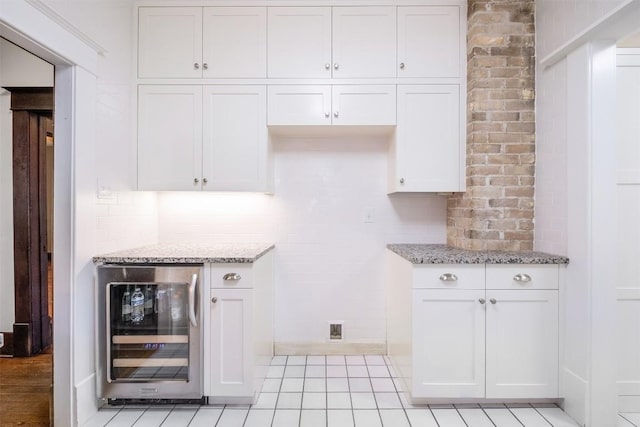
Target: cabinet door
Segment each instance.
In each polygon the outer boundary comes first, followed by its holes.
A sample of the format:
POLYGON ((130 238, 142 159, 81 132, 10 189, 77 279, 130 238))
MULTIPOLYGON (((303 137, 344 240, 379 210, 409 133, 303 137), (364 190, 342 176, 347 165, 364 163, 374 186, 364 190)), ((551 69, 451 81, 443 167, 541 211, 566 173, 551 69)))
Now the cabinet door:
POLYGON ((398 7, 398 77, 460 77, 461 38, 459 6, 417 6, 415 7, 398 7))
POLYGON ((139 7, 138 45, 138 77, 143 78, 200 78, 202 74, 202 7, 139 7))
POLYGON ((268 76, 272 78, 331 78, 331 7, 268 7, 268 76))
POLYGON ((480 303, 484 296, 484 290, 421 290, 413 290, 413 359, 414 363, 413 376, 413 397, 479 398, 484 397, 485 343, 485 304, 480 303))
POLYGON ((461 170, 461 133, 459 97, 459 85, 398 85, 398 107, 397 124, 392 182, 390 186, 391 192, 430 192, 459 191, 462 185, 461 170))
POLYGON ((327 85, 268 85, 268 125, 331 125, 331 86, 327 85))
POLYGON ((205 7, 203 14, 203 78, 266 78, 266 7, 205 7))
POLYGON ((200 190, 200 179, 202 172, 202 86, 140 85, 138 96, 138 190, 177 191, 175 190, 200 190))
POLYGON ((204 86, 203 118, 204 122, 203 133, 203 189, 208 190, 241 191, 266 191, 267 138, 266 115, 266 89, 264 85, 240 85, 238 86, 204 86))
POLYGON ((396 121, 396 85, 336 85, 332 87, 332 124, 337 125, 395 125, 396 121))
POLYGON ((396 77, 396 7, 333 7, 333 77, 344 78, 396 77))
POLYGON ((487 347, 486 376, 486 398, 554 398, 558 396, 558 290, 487 290, 486 343, 487 347))
POLYGON ((211 362, 211 396, 253 396, 253 372, 251 328, 252 320, 252 290, 244 289, 212 289, 210 327, 211 339, 210 348, 211 362))

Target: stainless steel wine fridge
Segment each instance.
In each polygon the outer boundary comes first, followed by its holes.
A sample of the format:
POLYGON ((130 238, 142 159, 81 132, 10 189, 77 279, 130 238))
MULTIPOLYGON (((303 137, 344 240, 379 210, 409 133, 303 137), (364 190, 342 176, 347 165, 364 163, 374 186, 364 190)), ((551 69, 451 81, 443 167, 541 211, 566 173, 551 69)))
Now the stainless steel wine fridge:
POLYGON ((98 396, 113 403, 135 400, 162 401, 167 400, 202 399, 202 323, 200 295, 203 272, 203 265, 150 266, 142 265, 107 265, 97 266, 98 302, 97 328, 99 333, 97 339, 97 350, 98 396))

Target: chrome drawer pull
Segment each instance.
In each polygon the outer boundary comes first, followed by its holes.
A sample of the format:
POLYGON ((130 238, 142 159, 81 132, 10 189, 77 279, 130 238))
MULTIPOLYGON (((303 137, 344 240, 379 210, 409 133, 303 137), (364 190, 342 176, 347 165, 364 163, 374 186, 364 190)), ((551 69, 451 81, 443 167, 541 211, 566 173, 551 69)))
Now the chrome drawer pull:
POLYGON ((486 300, 483 298, 481 298, 477 301, 481 304, 485 304, 486 300))
POLYGON ((228 273, 223 276, 223 280, 226 281, 236 281, 241 279, 241 277, 239 274, 235 273, 228 273))
POLYGON ((529 282, 531 281, 531 277, 529 275, 520 273, 522 274, 516 274, 513 279, 514 281, 524 283, 529 282))
POLYGON ((493 298, 490 299, 491 304, 496 304, 497 302, 497 300, 493 298))
POLYGON ((447 282, 453 282, 458 280, 458 278, 455 274, 451 273, 443 273, 439 278, 440 281, 447 282))

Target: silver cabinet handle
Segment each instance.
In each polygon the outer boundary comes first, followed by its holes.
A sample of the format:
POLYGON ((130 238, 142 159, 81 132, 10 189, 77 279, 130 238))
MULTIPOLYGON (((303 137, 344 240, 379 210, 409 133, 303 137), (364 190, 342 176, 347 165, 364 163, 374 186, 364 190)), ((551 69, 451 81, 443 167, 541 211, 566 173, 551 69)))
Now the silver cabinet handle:
POLYGON ((325 118, 329 118, 330 117, 330 113, 329 112, 325 112, 324 114, 325 118))
POLYGON ((402 61, 399 65, 400 70, 401 69, 404 69, 405 67, 405 65, 402 61))
POLYGON ((334 69, 337 70, 339 69, 339 65, 338 63, 334 63, 334 69))
POLYGON ((481 298, 477 301, 481 304, 485 304, 486 300, 483 298, 481 298))
POLYGON ((198 275, 193 273, 191 282, 188 288, 189 312, 189 316, 190 322, 193 327, 198 327, 195 303, 196 303, 196 296, 198 275))
POLYGON ((440 281, 447 282, 453 282, 458 280, 458 278, 455 274, 451 273, 443 273, 439 278, 440 281))
POLYGON ((208 179, 207 178, 203 178, 203 184, 207 185, 206 184, 208 183, 208 179))
POLYGON ((339 112, 337 111, 334 112, 334 117, 337 118, 339 117, 339 112))
POLYGON ((203 63, 203 68, 204 70, 208 70, 208 65, 207 63, 203 63))
POLYGON ((197 184, 199 183, 199 179, 198 178, 194 178, 194 183, 197 184))
POLYGON ((405 181, 404 178, 400 178, 399 182, 401 183, 399 184, 404 184, 405 181))
POLYGON ((497 303, 496 299, 492 298, 491 297, 490 302, 491 304, 495 304, 497 303))
POLYGON ((218 300, 217 297, 213 297, 211 301, 213 302, 211 303, 217 303, 218 300))
POLYGON ((530 282, 532 280, 531 278, 528 274, 524 274, 520 273, 521 274, 516 274, 513 279, 514 281, 522 283, 530 282))
POLYGON ((193 66, 195 70, 198 70, 200 67, 199 63, 194 63, 194 64, 193 66))
POLYGON ((329 70, 331 66, 330 63, 325 63, 325 66, 324 66, 326 70, 329 70))
POLYGON ((236 281, 241 279, 241 277, 239 274, 235 273, 228 273, 223 276, 223 280, 226 281, 236 281))

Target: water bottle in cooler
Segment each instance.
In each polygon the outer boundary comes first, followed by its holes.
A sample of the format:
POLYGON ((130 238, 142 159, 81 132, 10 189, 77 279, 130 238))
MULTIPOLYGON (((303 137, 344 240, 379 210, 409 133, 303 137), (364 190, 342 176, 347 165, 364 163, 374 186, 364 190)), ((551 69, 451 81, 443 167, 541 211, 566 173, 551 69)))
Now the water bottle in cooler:
POLYGON ((144 295, 139 288, 135 288, 134 292, 131 296, 131 322, 136 324, 140 323, 144 320, 145 300, 144 295))
POLYGON ((131 294, 127 285, 124 292, 122 297, 121 310, 121 316, 122 322, 127 323, 131 322, 131 294))

